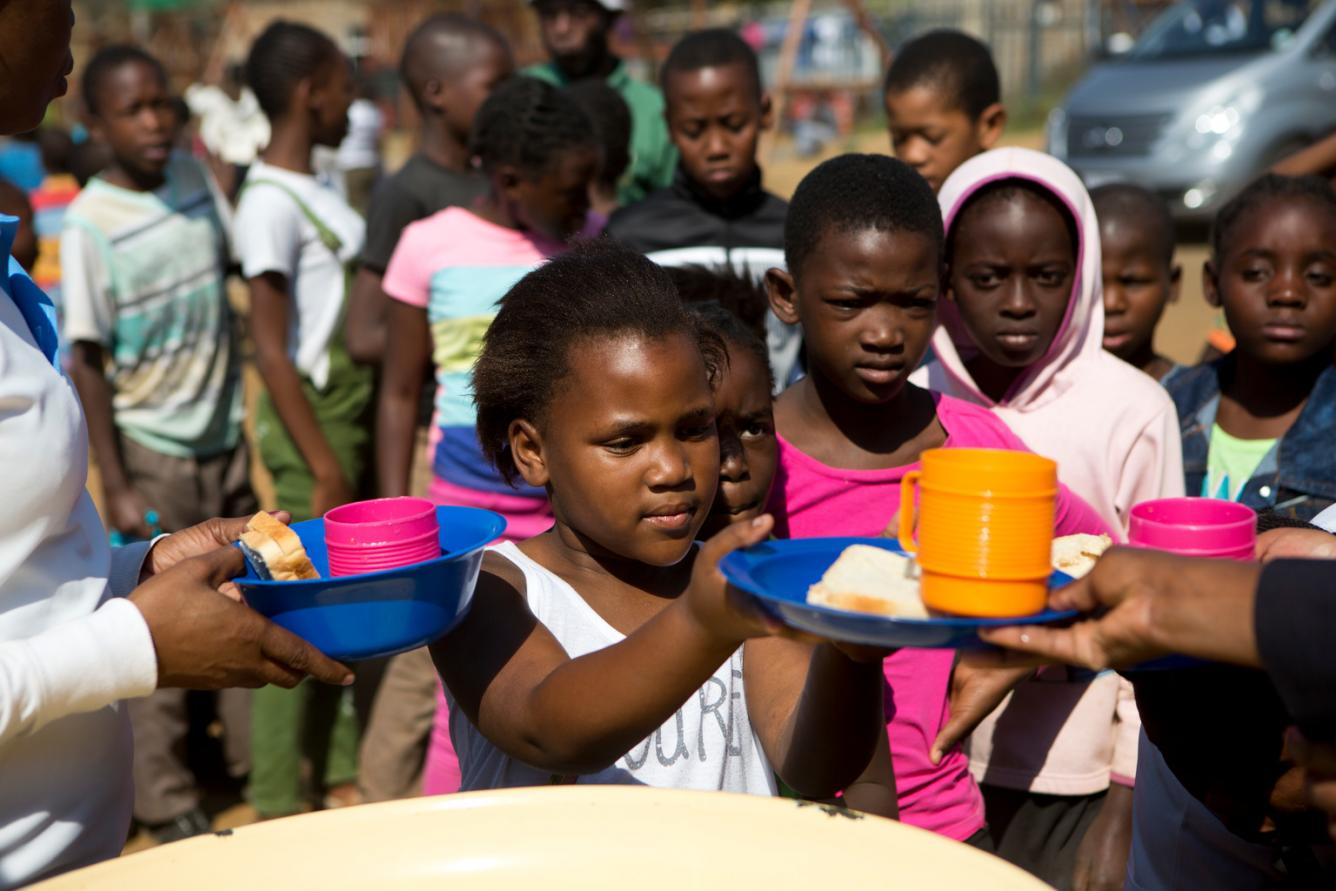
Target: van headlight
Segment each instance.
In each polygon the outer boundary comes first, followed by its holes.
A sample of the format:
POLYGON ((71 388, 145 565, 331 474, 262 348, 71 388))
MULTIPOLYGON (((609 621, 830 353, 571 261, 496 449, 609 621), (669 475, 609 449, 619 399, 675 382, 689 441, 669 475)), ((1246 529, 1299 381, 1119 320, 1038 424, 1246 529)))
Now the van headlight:
POLYGON ((1049 155, 1059 159, 1065 159, 1067 155, 1067 115, 1062 107, 1056 107, 1049 113, 1046 124, 1046 136, 1049 155))
POLYGON ((1248 116, 1260 107, 1262 95, 1260 89, 1250 88, 1241 93, 1230 102, 1211 106, 1196 116, 1188 141, 1189 149, 1202 150, 1212 146, 1216 147, 1215 154, 1218 160, 1222 154, 1227 157, 1232 150, 1232 145, 1240 138, 1248 116), (1231 148, 1219 148, 1222 144, 1231 148))

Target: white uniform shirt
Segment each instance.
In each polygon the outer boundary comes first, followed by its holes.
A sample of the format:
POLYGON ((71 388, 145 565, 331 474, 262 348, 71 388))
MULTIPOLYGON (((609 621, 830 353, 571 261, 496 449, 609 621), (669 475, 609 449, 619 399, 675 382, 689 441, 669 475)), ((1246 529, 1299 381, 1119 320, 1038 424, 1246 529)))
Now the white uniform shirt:
MULTIPOLYGON (((14 264, 8 276, 0 276, 0 465, 7 469, 0 479, 0 655, 0 889, 19 886, 37 878, 116 855, 124 844, 131 807, 131 738, 128 717, 119 699, 150 694, 157 682, 156 656, 147 625, 134 605, 111 595, 129 593, 148 545, 110 551, 104 530, 86 490, 87 434, 79 402, 72 385, 39 348, 13 296, 14 264)), ((0 218, 0 246, 7 255, 16 223, 11 216, 0 218)))

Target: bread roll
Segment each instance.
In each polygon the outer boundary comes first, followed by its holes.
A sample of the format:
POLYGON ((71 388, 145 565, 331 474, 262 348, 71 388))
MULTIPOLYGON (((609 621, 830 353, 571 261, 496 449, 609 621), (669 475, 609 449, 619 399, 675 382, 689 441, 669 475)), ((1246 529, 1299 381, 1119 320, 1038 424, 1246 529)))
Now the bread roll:
POLYGON ((864 545, 850 545, 828 569, 819 582, 809 588, 808 603, 851 611, 909 618, 929 618, 921 599, 917 566, 911 558, 879 547, 864 545))
POLYGON ((263 578, 278 581, 289 581, 320 578, 308 557, 297 534, 276 518, 262 510, 249 521, 239 543, 258 574, 263 578))
POLYGON ((1055 538, 1052 543, 1052 566, 1074 578, 1079 578, 1089 573, 1094 567, 1099 558, 1113 543, 1108 535, 1077 534, 1055 538))

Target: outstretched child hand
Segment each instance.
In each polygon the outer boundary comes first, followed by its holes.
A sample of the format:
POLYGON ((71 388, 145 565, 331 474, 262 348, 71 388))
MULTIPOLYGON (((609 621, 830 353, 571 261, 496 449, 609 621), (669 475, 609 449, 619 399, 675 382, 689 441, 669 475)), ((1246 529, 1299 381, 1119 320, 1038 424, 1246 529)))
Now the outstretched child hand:
POLYGON ((719 570, 719 562, 732 551, 750 546, 766 539, 773 529, 773 518, 769 515, 763 515, 753 520, 729 525, 705 543, 695 561, 691 581, 684 598, 687 608, 702 629, 715 638, 740 643, 749 638, 772 635, 782 632, 784 628, 781 623, 769 616, 742 591, 730 585, 719 570))

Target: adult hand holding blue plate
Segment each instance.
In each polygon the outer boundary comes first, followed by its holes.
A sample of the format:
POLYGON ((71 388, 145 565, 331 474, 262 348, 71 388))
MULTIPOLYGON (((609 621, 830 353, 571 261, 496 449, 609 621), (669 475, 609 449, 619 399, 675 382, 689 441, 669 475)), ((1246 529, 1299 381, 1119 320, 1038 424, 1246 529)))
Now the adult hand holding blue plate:
POLYGON ((303 638, 329 656, 342 661, 355 661, 386 656, 423 646, 454 628, 468 611, 479 574, 485 546, 502 533, 506 520, 491 511, 460 507, 436 507, 440 549, 438 557, 408 566, 357 575, 331 577, 323 519, 315 519, 291 525, 320 577, 295 581, 265 581, 250 564, 246 575, 235 580, 249 606, 276 623, 303 638))
MULTIPOLYGON (((980 629, 1025 625, 1050 624, 1076 617, 1075 610, 1046 610, 1026 616, 1003 618, 939 617, 916 619, 846 611, 808 603, 808 591, 849 546, 859 544, 881 548, 896 553, 906 553, 897 540, 884 538, 835 537, 769 541, 730 554, 721 561, 720 569, 731 584, 751 594, 764 609, 788 626, 824 638, 875 647, 904 647, 974 649, 988 646, 977 636, 980 629)), ((1049 580, 1050 588, 1058 588, 1073 580, 1065 573, 1054 571, 1049 580)))

